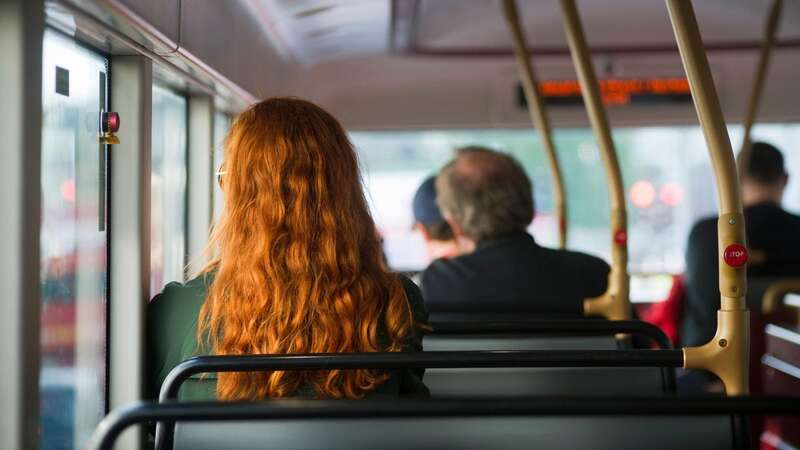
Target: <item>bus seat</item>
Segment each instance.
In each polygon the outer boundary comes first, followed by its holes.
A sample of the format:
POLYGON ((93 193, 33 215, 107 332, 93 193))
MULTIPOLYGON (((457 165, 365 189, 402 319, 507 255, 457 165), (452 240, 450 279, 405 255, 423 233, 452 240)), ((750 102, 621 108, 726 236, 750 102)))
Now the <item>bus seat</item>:
POLYGON ((533 448, 568 449, 666 450, 696 448, 711 450, 728 450, 745 448, 736 438, 730 416, 668 416, 588 417, 472 417, 344 419, 306 419, 258 421, 177 423, 174 450, 216 450, 221 448, 243 450, 279 449, 332 450, 400 450, 415 449, 422 450, 489 449, 528 450, 533 448))
MULTIPOLYGON (((579 368, 559 367, 555 368, 517 368, 465 369, 459 368, 427 369, 423 380, 435 397, 482 396, 559 395, 649 395, 670 390, 664 371, 673 370, 646 367, 579 368)), ((423 344, 425 351, 508 350, 613 350, 619 348, 614 336, 550 336, 515 334, 492 334, 470 335, 446 334, 440 335, 433 334, 424 337, 423 344)))
POLYGON ((613 350, 620 348, 617 341, 613 336, 548 336, 518 333, 510 334, 438 334, 434 333, 424 336, 423 345, 425 351, 462 351, 485 350, 613 350))
POLYGON ((427 369, 423 380, 433 397, 458 397, 466 395, 484 397, 514 397, 522 395, 592 395, 596 396, 641 395, 650 396, 667 390, 661 368, 631 368, 621 367, 619 368, 518 368, 496 369, 427 369))
POLYGON ((520 311, 514 312, 497 312, 485 311, 480 313, 468 312, 431 312, 429 315, 429 322, 434 324, 438 323, 479 321, 484 322, 517 322, 549 320, 562 320, 571 319, 594 320, 605 320, 604 318, 596 317, 586 317, 582 315, 569 314, 565 313, 548 313, 520 311))

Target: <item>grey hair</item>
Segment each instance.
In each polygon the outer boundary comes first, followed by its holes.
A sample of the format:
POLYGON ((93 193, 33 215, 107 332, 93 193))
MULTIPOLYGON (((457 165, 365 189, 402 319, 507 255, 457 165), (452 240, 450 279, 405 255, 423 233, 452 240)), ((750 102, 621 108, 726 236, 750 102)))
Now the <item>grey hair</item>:
POLYGON ((460 226, 466 236, 477 242, 493 239, 505 234, 524 231, 533 219, 534 212, 533 191, 532 183, 519 163, 512 156, 481 147, 471 146, 459 150, 457 156, 442 169, 436 181, 437 195, 437 203, 442 211, 460 226))

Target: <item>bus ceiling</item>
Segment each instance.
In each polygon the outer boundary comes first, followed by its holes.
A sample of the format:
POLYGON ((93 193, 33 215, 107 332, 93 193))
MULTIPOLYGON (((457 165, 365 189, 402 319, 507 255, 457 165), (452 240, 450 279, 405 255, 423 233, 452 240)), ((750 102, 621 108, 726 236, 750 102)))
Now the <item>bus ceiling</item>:
MULTIPOLYGON (((337 5, 323 2, 251 2, 285 64, 295 64, 295 75, 283 89, 308 94, 339 113, 351 129, 417 128, 524 127, 530 122, 526 108, 520 106, 519 79, 514 58, 514 46, 502 14, 497 13, 502 3, 458 0, 396 0, 383 2, 355 1, 337 5), (362 105, 367 97, 372 105, 391 107, 385 114, 375 115, 362 105)), ((603 94, 613 126, 695 123, 685 78, 663 0, 593 2, 584 0, 578 3, 599 80, 641 83, 681 82, 681 101, 641 105, 627 100, 628 96, 603 94), (622 13, 637 20, 619 20, 622 13)), ((751 80, 734 74, 752 73, 764 39, 764 20, 772 4, 769 0, 724 2, 715 0, 697 3, 696 12, 727 121, 734 123, 744 120, 748 108, 746 96, 736 95, 750 90, 751 80)), ((530 55, 535 56, 539 81, 553 89, 578 89, 558 1, 518 1, 519 17, 530 55)), ((795 2, 786 2, 774 46, 776 55, 767 75, 771 82, 766 84, 760 118, 766 121, 793 120, 799 113, 779 95, 780 85, 796 76, 785 52, 800 52, 800 6, 795 2)), ((553 127, 589 126, 588 118, 580 106, 567 102, 549 111, 553 127)))
MULTIPOLYGON (((499 2, 451 0, 408 0, 380 1, 358 0, 337 4, 323 1, 281 2, 258 0, 251 3, 282 55, 309 63, 389 51, 402 54, 453 57, 511 56, 513 52, 502 17, 496 14, 499 2)), ((677 52, 662 0, 627 1, 611 0, 601 2, 583 1, 578 4, 586 23, 586 31, 596 52, 609 54, 677 52), (620 21, 618 15, 622 13, 637 20, 620 21)), ((714 0, 702 2, 697 6, 697 16, 709 50, 729 50, 756 49, 760 47, 762 34, 761 24, 753 19, 770 7, 767 0, 742 0, 728 1, 714 0)), ((532 43, 531 52, 559 56, 569 56, 566 38, 560 24, 559 2, 526 0, 518 3, 523 26, 532 43)), ((800 20, 787 18, 778 40, 778 46, 800 46, 800 20)), ((786 17, 800 17, 800 5, 787 5, 786 17)))
MULTIPOLYGON (((497 127, 520 128, 531 123, 526 108, 520 104, 519 79, 508 29, 497 2, 450 0, 357 0, 345 2, 248 0, 225 7, 213 0, 193 0, 191 9, 181 0, 173 0, 143 4, 132 0, 98 2, 109 5, 112 14, 102 14, 102 8, 75 0, 47 3, 48 24, 93 43, 113 47, 140 46, 188 74, 193 86, 229 99, 226 109, 237 110, 257 98, 272 95, 302 95, 333 110, 350 129, 411 129, 497 127), (237 53, 207 37, 208 25, 222 17, 234 24, 225 42, 237 42, 237 53), (121 43, 108 32, 112 29, 136 42, 121 43), (259 59, 241 56, 258 53, 259 59), (372 114, 376 107, 384 114, 372 114)), ((663 0, 610 0, 601 2, 577 1, 598 78, 603 83, 677 83, 679 101, 654 104, 629 101, 626 93, 603 94, 612 126, 695 124, 686 82, 663 0), (619 20, 622 13, 637 20, 619 20)), ((764 38, 764 21, 771 7, 771 0, 710 0, 696 3, 696 13, 727 122, 742 122, 747 115, 751 80, 764 38)), ((573 91, 578 87, 557 1, 519 0, 520 24, 535 60, 539 81, 551 91, 573 91)), ((800 50, 800 3, 785 1, 759 110, 759 121, 791 121, 800 119, 794 100, 785 96, 783 87, 795 83, 797 72, 791 61, 800 50)), ((548 111, 553 127, 589 126, 586 114, 573 97, 548 111)))

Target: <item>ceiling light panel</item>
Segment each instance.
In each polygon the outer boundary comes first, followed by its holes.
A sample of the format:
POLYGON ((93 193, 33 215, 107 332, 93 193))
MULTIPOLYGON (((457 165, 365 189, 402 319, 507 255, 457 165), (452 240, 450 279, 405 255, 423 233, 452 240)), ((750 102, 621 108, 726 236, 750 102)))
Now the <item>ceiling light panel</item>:
POLYGON ((388 50, 391 13, 390 0, 276 0, 254 0, 255 6, 259 11, 259 18, 270 31, 271 37, 294 59, 303 63, 312 64, 335 58, 374 53, 382 53, 388 50))

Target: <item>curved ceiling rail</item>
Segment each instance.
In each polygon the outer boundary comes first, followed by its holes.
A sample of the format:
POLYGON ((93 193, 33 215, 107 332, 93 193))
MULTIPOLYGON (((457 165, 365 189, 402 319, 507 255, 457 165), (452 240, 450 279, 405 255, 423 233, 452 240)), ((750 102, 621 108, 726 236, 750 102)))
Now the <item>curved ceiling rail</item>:
POLYGON ((744 169, 749 161, 751 153, 750 140, 751 130, 754 122, 758 107, 761 98, 772 51, 775 45, 779 21, 783 4, 783 0, 773 0, 766 24, 764 40, 754 78, 753 85, 743 125, 743 136, 738 161, 739 178, 741 180, 744 173, 744 169))
POLYGON ((514 52, 517 60, 523 88, 528 108, 534 128, 539 131, 548 161, 553 189, 555 215, 557 219, 559 236, 559 247, 563 249, 567 243, 567 222, 566 199, 563 178, 551 132, 550 120, 546 114, 543 100, 539 94, 537 78, 532 64, 529 58, 523 30, 521 26, 515 0, 504 0, 503 5, 504 15, 510 29, 514 45, 514 52))
POLYGON ((627 217, 621 173, 608 121, 605 112, 586 40, 574 0, 561 0, 564 24, 574 66, 575 66, 588 115, 601 153, 608 183, 611 212, 612 260, 608 288, 605 294, 584 301, 584 314, 589 315, 600 315, 612 320, 626 320, 630 318, 629 279, 627 268, 628 257, 627 242, 627 217))
POLYGON ((708 147, 716 179, 720 207, 718 223, 719 281, 721 300, 716 334, 709 342, 699 347, 684 348, 684 367, 690 369, 702 369, 712 371, 723 381, 728 395, 740 395, 748 393, 749 317, 745 302, 746 288, 746 269, 747 251, 745 246, 745 226, 738 180, 733 153, 693 8, 690 0, 666 0, 670 18, 689 82, 693 99, 708 147))

